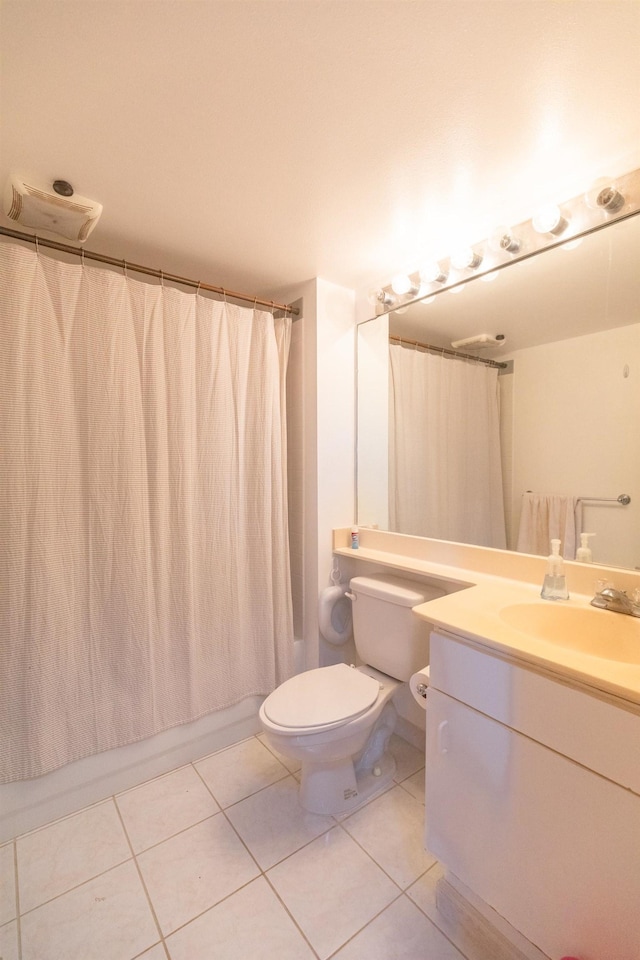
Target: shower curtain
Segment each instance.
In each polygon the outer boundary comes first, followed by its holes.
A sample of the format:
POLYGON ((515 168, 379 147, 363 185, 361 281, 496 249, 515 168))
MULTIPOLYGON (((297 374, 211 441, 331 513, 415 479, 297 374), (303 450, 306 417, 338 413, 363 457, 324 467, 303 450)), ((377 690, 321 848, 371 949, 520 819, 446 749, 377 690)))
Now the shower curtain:
POLYGON ((293 642, 286 513, 285 375, 291 320, 136 280, 116 273, 58 261, 11 243, 0 245, 0 414, 2 507, 0 517, 0 673, 1 781, 36 777, 73 760, 135 741, 254 696, 268 693, 292 673, 293 642))
POLYGON ((504 549, 506 542, 500 449, 497 369, 486 365, 408 348, 393 342, 390 346, 390 440, 389 475, 390 527, 397 532, 504 549))

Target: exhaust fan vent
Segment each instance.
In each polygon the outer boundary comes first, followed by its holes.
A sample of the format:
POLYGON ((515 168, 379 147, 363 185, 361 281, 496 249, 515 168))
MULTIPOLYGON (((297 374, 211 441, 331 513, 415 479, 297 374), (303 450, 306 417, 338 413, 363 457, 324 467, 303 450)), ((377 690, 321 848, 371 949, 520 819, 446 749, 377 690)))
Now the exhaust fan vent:
POLYGON ((44 230, 81 243, 85 241, 96 225, 103 209, 101 204, 76 194, 69 196, 60 195, 53 190, 26 181, 13 174, 7 185, 4 197, 4 212, 11 220, 36 230, 44 230))
POLYGON ((505 345, 505 337, 501 335, 492 336, 487 334, 481 334, 471 337, 451 342, 451 347, 455 349, 478 349, 493 348, 505 345))

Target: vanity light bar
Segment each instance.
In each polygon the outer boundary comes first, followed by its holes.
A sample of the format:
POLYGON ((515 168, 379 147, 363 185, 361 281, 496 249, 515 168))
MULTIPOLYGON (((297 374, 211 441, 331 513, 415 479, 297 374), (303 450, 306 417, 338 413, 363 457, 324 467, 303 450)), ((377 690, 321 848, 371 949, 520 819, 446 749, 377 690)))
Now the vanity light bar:
POLYGON ((599 179, 586 193, 565 202, 559 207, 545 207, 531 219, 512 227, 500 227, 490 238, 474 244, 461 253, 444 258, 404 277, 402 286, 395 277, 394 284, 379 288, 375 301, 376 316, 444 291, 457 288, 476 277, 485 277, 517 261, 527 259, 555 246, 563 245, 618 221, 640 213, 640 168, 615 179, 599 179))

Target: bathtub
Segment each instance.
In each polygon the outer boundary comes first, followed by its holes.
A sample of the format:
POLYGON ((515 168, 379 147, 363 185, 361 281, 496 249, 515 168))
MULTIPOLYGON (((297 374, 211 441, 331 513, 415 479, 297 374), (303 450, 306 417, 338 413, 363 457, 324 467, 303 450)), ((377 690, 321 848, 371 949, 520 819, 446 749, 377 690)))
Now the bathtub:
POLYGON ((39 778, 0 785, 0 843, 151 779, 189 762, 199 759, 260 731, 258 712, 264 697, 254 696, 231 707, 205 716, 196 721, 168 730, 142 741, 78 760, 39 778))

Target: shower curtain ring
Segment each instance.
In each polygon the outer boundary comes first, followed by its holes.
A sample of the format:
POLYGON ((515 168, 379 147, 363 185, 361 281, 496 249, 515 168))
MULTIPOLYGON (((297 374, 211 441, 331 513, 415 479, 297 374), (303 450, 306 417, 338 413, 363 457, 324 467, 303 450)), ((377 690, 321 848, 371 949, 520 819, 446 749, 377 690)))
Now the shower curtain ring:
POLYGON ((39 259, 39 240, 37 235, 38 234, 34 235, 35 245, 36 254, 39 259))
POLYGON ((123 275, 128 280, 127 263, 125 259, 124 258, 122 261, 122 265, 123 275))
POLYGON ((161 286, 164 290, 164 275, 162 270, 161 269, 157 272, 159 272, 160 282, 161 282, 161 286))

